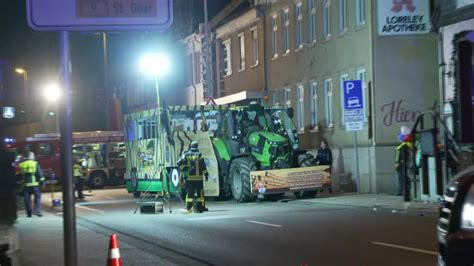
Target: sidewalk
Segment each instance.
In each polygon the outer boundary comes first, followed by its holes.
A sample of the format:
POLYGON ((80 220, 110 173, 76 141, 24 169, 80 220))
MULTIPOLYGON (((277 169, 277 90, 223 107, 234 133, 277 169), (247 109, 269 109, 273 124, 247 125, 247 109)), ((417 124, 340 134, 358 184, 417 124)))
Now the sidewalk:
POLYGON ((303 200, 316 203, 320 203, 342 205, 357 207, 364 207, 369 208, 375 211, 379 210, 403 213, 412 213, 422 215, 424 214, 437 215, 439 203, 429 202, 418 202, 414 201, 410 202, 406 202, 403 200, 403 196, 398 196, 386 194, 359 194, 355 193, 335 194, 330 194, 326 192, 322 194, 320 194, 314 199, 303 200))
MULTIPOLYGON (((0 239, 10 239, 10 249, 7 255, 11 258, 13 266, 41 266, 45 265, 52 266, 59 266, 64 265, 64 248, 63 225, 62 213, 58 213, 58 210, 51 209, 51 203, 48 197, 42 197, 42 217, 33 216, 30 218, 26 217, 25 209, 18 210, 18 218, 16 222, 13 226, 0 226, 0 239)), ((77 249, 78 265, 86 265, 90 266, 106 264, 109 251, 109 236, 97 232, 76 223, 77 249)), ((121 242, 120 236, 118 240, 121 258, 122 256, 123 265, 149 265, 150 260, 160 265, 174 265, 173 263, 152 254, 138 250, 131 246, 121 242)))
MULTIPOLYGON (((19 219, 15 226, 18 230, 19 249, 14 252, 14 266, 21 265, 36 266, 50 265, 48 266, 64 265, 64 260, 63 221, 62 217, 43 210, 43 217, 37 217, 27 218, 25 214, 19 213, 19 219)), ((84 227, 77 225, 77 247, 78 265, 105 265, 107 261, 109 241, 109 237, 84 227)), ((118 239, 120 252, 124 265, 146 265, 151 261, 155 261, 161 265, 170 265, 170 263, 158 257, 145 252, 142 252, 124 243, 118 239)))
MULTIPOLYGON (((19 217, 14 226, 0 226, 0 244, 7 242, 10 246, 10 256, 14 266, 21 265, 35 266, 46 265, 64 265, 63 248, 63 223, 62 216, 54 211, 49 212, 51 203, 43 200, 43 217, 37 217, 27 218, 23 209, 18 211, 19 217)), ((438 211, 438 203, 413 202, 405 203, 403 197, 383 194, 359 194, 355 193, 347 194, 329 194, 325 192, 312 199, 302 199, 303 202, 331 204, 366 208, 376 211, 385 211, 421 215, 436 215, 438 211)), ((109 237, 77 224, 77 235, 78 265, 104 265, 107 261, 109 237)), ((157 262, 157 265, 172 265, 170 262, 145 252, 140 251, 123 243, 119 239, 120 251, 125 265, 145 265, 151 261, 157 262)))

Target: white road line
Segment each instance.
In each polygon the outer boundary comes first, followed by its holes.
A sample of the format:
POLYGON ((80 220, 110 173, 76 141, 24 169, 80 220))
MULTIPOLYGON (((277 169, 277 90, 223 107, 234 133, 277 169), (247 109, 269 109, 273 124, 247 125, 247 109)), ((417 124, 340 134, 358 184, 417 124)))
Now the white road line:
POLYGON ((104 213, 105 213, 105 211, 97 210, 98 209, 89 208, 84 206, 76 205, 78 204, 74 205, 78 208, 80 208, 95 212, 104 213))
POLYGON ((246 220, 246 222, 251 223, 253 223, 263 225, 274 227, 278 227, 279 228, 284 227, 281 225, 268 223, 256 221, 250 220, 246 220))
POLYGON ((371 242, 372 244, 377 245, 389 247, 401 249, 411 251, 428 254, 437 256, 438 254, 438 252, 437 252, 426 250, 415 248, 403 246, 392 244, 380 242, 371 242))
POLYGON ((113 200, 117 198, 111 197, 105 197, 105 198, 113 200))
POLYGON ((56 215, 62 215, 63 213, 64 212, 60 212, 56 213, 56 215))
POLYGON ((185 219, 188 221, 205 220, 210 220, 227 219, 238 218, 242 216, 230 215, 226 215, 224 216, 216 216, 198 217, 185 219))

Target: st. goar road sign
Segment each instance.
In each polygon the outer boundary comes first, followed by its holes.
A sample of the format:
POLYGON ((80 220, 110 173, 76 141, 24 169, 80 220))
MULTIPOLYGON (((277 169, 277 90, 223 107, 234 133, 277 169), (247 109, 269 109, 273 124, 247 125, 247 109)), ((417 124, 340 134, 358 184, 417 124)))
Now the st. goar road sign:
POLYGON ((52 31, 98 31, 121 30, 166 30, 171 25, 173 17, 172 6, 172 0, 27 0, 27 18, 29 26, 35 30, 52 31))

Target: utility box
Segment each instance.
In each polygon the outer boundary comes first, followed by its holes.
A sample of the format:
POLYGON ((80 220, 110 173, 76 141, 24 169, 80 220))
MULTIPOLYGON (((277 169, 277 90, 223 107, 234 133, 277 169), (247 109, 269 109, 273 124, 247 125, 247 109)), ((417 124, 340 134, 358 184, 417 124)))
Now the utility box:
POLYGON ((159 201, 147 201, 145 202, 140 202, 140 213, 143 214, 151 214, 162 213, 163 211, 163 202, 159 201))

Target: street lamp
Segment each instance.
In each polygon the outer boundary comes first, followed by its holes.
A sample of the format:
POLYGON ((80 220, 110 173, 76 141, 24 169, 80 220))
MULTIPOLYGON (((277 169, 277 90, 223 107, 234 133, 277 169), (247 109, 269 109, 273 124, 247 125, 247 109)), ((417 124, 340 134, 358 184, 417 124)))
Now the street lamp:
POLYGON ((54 110, 55 116, 55 128, 57 133, 59 133, 59 126, 58 107, 58 102, 61 97, 61 91, 58 85, 56 84, 49 84, 44 88, 43 93, 46 99, 49 101, 54 103, 54 107, 55 111, 54 110))
POLYGON ((24 68, 15 68, 15 72, 23 76, 23 83, 24 88, 23 97, 23 102, 25 105, 25 109, 29 117, 29 103, 30 103, 28 95, 28 73, 26 69, 24 68))
MULTIPOLYGON (((160 143, 164 143, 163 134, 163 129, 161 125, 161 113, 160 109, 163 110, 160 97, 159 82, 159 78, 165 75, 169 71, 170 67, 170 61, 166 56, 162 54, 155 54, 148 54, 141 57, 139 61, 139 67, 141 71, 147 75, 152 76, 155 81, 156 97, 158 111, 157 120, 157 126, 158 138, 160 139, 160 143)), ((157 153, 159 162, 159 168, 160 174, 162 171, 162 167, 164 167, 164 152, 162 146, 157 153)))

